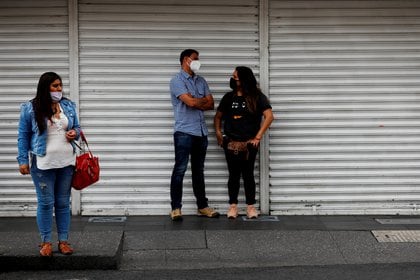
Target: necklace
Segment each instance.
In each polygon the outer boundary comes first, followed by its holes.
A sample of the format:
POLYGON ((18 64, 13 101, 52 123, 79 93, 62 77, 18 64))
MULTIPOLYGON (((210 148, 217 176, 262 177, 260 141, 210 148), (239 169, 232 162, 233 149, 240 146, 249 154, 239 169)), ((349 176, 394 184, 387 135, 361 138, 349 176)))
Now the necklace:
POLYGON ((52 126, 55 127, 58 132, 64 131, 63 130, 63 123, 62 118, 58 118, 58 119, 54 116, 51 118, 52 122, 52 126))
POLYGON ((61 109, 58 103, 56 106, 55 104, 52 106, 53 116, 57 118, 57 119, 60 118, 61 109))
POLYGON ((51 118, 51 124, 54 128, 55 125, 56 130, 59 132, 63 131, 63 121, 61 115, 61 108, 59 104, 54 104, 52 109, 53 111, 53 115, 51 118))

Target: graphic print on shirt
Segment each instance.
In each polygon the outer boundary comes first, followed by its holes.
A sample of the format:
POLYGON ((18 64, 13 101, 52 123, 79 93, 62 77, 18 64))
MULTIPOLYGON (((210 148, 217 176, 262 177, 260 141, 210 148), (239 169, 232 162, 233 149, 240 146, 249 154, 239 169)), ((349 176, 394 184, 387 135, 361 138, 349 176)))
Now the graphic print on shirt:
POLYGON ((246 111, 246 102, 244 101, 233 101, 232 104, 232 109, 233 115, 232 113, 233 119, 239 119, 243 117, 244 111, 245 109, 246 111))

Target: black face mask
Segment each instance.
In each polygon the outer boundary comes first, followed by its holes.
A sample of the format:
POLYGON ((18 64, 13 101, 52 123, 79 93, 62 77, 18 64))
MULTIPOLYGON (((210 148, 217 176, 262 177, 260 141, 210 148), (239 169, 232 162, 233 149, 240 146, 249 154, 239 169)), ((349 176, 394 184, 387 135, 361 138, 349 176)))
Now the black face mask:
POLYGON ((230 81, 230 88, 233 90, 237 90, 237 81, 233 78, 231 76, 230 81))

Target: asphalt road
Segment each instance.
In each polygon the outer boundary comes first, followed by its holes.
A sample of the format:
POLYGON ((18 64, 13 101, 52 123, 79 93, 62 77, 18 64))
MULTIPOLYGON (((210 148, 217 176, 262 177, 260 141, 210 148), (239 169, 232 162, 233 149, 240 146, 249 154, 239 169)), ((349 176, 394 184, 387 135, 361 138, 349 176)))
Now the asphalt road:
POLYGON ((22 272, 0 273, 0 279, 4 280, 8 279, 47 280, 57 279, 64 280, 85 280, 96 279, 100 280, 117 279, 121 280, 126 279, 154 279, 164 280, 168 279, 203 280, 213 280, 217 279, 236 280, 274 279, 289 280, 327 280, 365 280, 403 280, 416 280, 420 279, 420 266, 413 264, 375 264, 371 265, 345 265, 323 266, 312 266, 260 268, 245 268, 205 270, 144 270, 94 271, 90 270, 84 271, 37 271, 33 272, 29 271, 22 272))

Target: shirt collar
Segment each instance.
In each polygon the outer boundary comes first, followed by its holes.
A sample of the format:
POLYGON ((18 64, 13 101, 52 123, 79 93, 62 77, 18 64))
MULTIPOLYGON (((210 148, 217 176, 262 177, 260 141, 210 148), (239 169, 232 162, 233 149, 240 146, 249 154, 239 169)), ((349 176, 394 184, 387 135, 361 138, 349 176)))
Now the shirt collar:
POLYGON ((189 78, 194 79, 196 79, 198 76, 196 74, 192 76, 185 71, 186 70, 181 69, 181 74, 182 74, 184 78, 189 79, 189 78))

